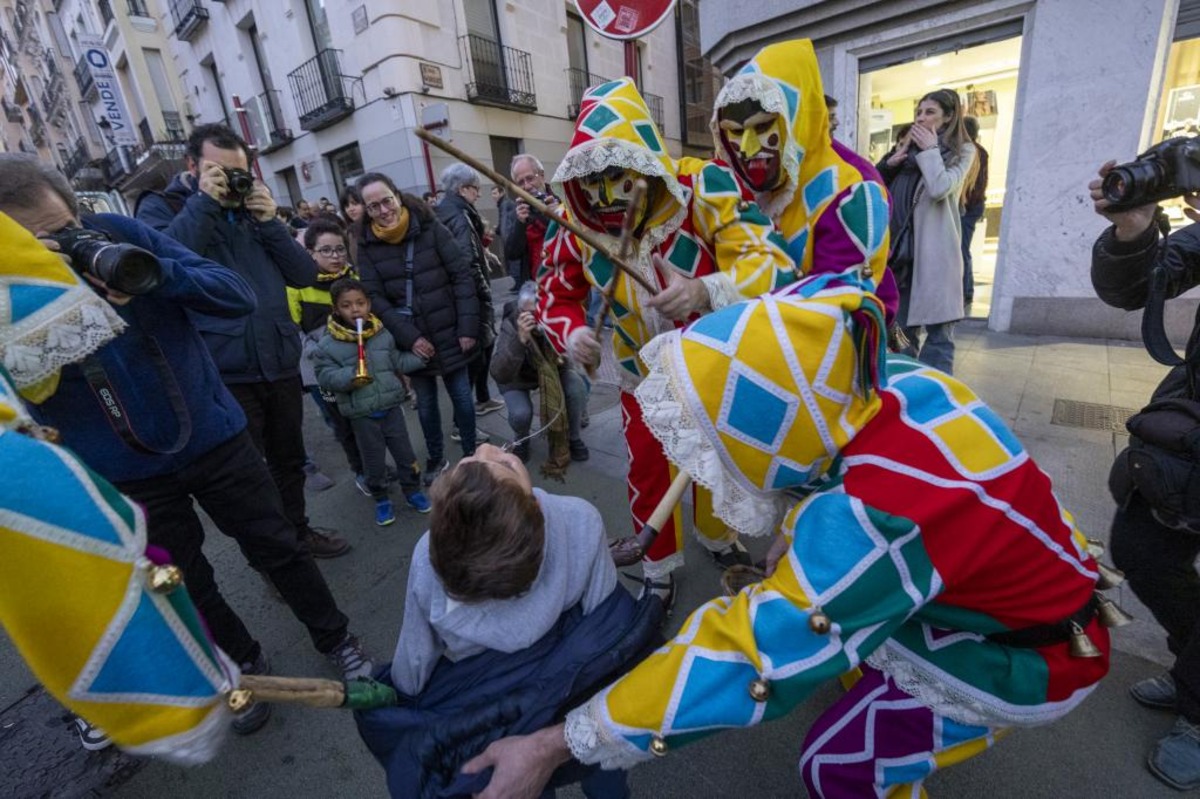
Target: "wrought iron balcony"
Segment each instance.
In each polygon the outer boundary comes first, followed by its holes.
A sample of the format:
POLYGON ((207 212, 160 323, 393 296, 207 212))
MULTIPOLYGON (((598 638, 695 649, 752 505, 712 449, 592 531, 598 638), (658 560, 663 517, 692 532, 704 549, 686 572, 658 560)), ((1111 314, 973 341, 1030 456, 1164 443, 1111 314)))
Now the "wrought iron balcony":
POLYGON ((664 121, 664 101, 662 97, 651 93, 644 93, 642 95, 646 102, 653 119, 659 129, 660 133, 663 133, 664 121))
POLYGON ((103 172, 106 183, 110 186, 114 187, 118 186, 128 173, 131 162, 128 155, 128 147, 117 146, 108 150, 104 159, 103 172))
POLYGON ((24 123, 25 119, 20 107, 4 98, 2 101, 3 109, 7 121, 11 123, 24 123))
POLYGON ((200 0, 170 0, 170 6, 172 18, 175 24, 174 33, 180 41, 190 41, 209 18, 209 10, 200 4, 200 0))
POLYGON ((27 111, 30 121, 29 133, 34 144, 40 146, 46 144, 46 128, 41 114, 38 110, 36 105, 32 103, 27 106, 27 111))
POLYGON ((537 111, 531 55, 526 52, 502 45, 490 39, 472 34, 459 37, 467 65, 467 94, 470 102, 520 110, 537 111))
POLYGON ((97 4, 105 27, 113 20, 114 16, 109 0, 97 0, 97 4))
POLYGON ((283 117, 280 101, 280 91, 270 90, 244 102, 240 110, 245 114, 254 142, 260 153, 269 152, 290 142, 294 138, 291 130, 283 125, 283 117))
POLYGON ((349 87, 359 79, 341 74, 339 57, 341 50, 325 49, 288 75, 302 130, 315 131, 336 123, 353 112, 354 102, 349 87))
POLYGON ((81 55, 74 68, 74 76, 82 97, 86 100, 90 99, 90 95, 95 91, 95 85, 93 76, 85 57, 81 55))
POLYGON ((568 107, 568 117, 574 119, 578 116, 583 96, 587 89, 610 81, 610 79, 575 68, 568 68, 566 71, 568 79, 571 100, 568 107))
POLYGON ((92 160, 84 138, 81 135, 76 141, 73 148, 68 157, 64 166, 64 171, 69 180, 73 178, 92 160))
POLYGON ((176 111, 163 111, 164 132, 166 136, 166 140, 170 142, 181 142, 186 140, 186 131, 184 127, 180 113, 176 111))
POLYGON ((147 7, 146 0, 128 0, 128 11, 130 16, 151 17, 147 7))

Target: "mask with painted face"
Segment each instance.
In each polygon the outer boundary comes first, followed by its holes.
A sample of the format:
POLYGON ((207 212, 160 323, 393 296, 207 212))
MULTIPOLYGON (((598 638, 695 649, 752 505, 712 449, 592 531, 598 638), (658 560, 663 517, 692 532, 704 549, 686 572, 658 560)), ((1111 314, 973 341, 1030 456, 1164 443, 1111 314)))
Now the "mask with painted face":
MULTIPOLYGON (((588 206, 588 213, 610 235, 620 235, 624 219, 630 203, 636 181, 643 176, 632 170, 619 166, 611 166, 602 172, 587 175, 578 179, 578 185, 588 206)), ((639 236, 641 227, 646 219, 656 179, 650 178, 651 187, 634 211, 634 234, 639 236)))
POLYGON ((769 191, 778 188, 784 177, 781 167, 781 154, 787 134, 785 122, 779 114, 764 111, 753 99, 728 105, 721 109, 719 123, 720 134, 730 154, 735 169, 746 183, 756 192, 769 191))

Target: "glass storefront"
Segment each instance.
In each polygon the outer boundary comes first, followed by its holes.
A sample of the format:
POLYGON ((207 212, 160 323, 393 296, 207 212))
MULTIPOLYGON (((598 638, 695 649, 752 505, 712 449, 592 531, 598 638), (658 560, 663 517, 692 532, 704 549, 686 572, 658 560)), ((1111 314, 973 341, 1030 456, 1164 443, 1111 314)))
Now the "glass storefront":
MULTIPOLYGON (((1200 38, 1173 42, 1164 73, 1163 90, 1150 143, 1154 144, 1171 137, 1200 135, 1200 38)), ((1183 203, 1180 198, 1161 202, 1173 226, 1190 225, 1190 221, 1183 213, 1183 203)))

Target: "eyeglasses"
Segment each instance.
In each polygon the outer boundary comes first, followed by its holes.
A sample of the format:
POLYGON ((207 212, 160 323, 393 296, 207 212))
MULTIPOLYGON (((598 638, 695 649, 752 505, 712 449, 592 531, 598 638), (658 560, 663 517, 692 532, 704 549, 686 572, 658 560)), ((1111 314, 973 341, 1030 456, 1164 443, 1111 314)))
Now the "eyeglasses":
POLYGON ((378 202, 366 203, 365 207, 369 215, 374 216, 378 215, 383 210, 391 210, 397 207, 397 200, 393 195, 388 195, 378 202))
POLYGON ((325 257, 331 258, 338 257, 344 257, 347 253, 347 248, 344 246, 324 246, 316 249, 315 252, 325 257))

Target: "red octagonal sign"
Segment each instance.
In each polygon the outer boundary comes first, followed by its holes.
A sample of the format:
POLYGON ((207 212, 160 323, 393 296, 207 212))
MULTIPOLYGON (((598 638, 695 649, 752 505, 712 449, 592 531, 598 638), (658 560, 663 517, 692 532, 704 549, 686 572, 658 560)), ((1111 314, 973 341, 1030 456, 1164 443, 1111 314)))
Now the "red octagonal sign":
POLYGON ((625 40, 638 38, 647 34, 659 25, 670 13, 676 0, 575 0, 577 7, 589 25, 600 34, 609 38, 625 40))

